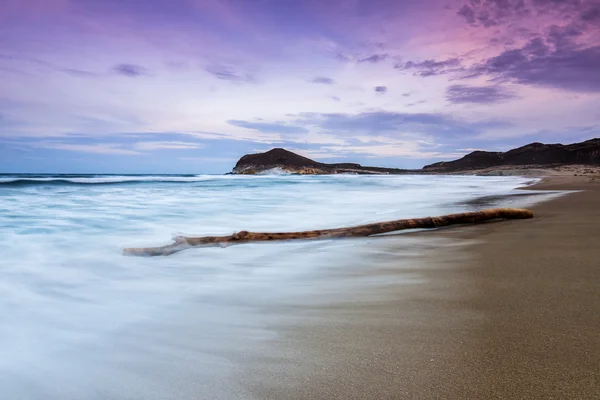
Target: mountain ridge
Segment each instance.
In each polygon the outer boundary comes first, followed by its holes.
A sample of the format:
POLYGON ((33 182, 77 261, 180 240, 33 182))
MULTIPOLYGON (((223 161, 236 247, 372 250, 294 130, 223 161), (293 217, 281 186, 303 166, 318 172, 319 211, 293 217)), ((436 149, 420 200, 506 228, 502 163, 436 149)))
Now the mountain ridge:
POLYGON ((567 145, 559 144, 546 144, 535 142, 503 152, 475 151, 466 155, 459 159, 451 161, 443 161, 424 166, 423 171, 455 172, 482 169, 495 167, 516 166, 539 166, 584 165, 600 165, 600 138, 594 138, 586 141, 567 145))

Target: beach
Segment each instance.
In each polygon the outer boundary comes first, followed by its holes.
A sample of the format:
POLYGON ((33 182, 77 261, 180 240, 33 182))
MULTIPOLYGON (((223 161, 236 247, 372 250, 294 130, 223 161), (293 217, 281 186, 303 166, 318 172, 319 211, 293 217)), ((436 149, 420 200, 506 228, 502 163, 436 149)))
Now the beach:
POLYGON ((0 177, 0 256, 3 279, 0 283, 0 397, 38 399, 283 399, 592 398, 598 390, 598 263, 598 176, 555 176, 531 189, 533 177, 505 176, 191 176, 25 175, 0 177), (166 257, 123 257, 122 248, 167 244, 170 233, 223 235, 243 229, 261 232, 341 227, 394 219, 441 215, 499 206, 533 207, 535 218, 353 239, 243 245, 224 248, 191 249, 166 257), (589 190, 563 195, 550 189, 589 190))
MULTIPOLYGON (((303 312, 291 308, 278 310, 290 316, 290 323, 278 325, 280 336, 272 349, 253 361, 243 378, 257 398, 268 399, 544 399, 595 399, 600 391, 600 177, 564 175, 548 177, 530 189, 576 191, 533 206, 535 219, 523 221, 506 221, 413 234, 432 241, 432 246, 416 256, 425 267, 418 268, 424 279, 400 286, 390 279, 388 284, 360 288, 341 301, 325 303, 303 312)), ((393 266, 373 268, 371 274, 388 276, 411 273, 410 262, 395 270, 393 266)), ((400 239, 393 247, 411 246, 400 239)))

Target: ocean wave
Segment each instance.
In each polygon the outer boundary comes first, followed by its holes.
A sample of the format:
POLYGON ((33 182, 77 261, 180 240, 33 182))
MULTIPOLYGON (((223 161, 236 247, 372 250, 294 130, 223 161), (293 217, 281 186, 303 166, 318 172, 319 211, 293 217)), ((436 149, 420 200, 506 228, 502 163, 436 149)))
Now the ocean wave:
POLYGON ((291 175, 289 172, 279 167, 275 167, 275 168, 268 169, 261 172, 257 175, 265 175, 280 176, 284 176, 291 175))
POLYGON ((51 177, 10 177, 0 178, 0 187, 25 187, 23 186, 54 185, 60 186, 69 185, 125 185, 149 183, 180 183, 209 181, 221 178, 220 176, 197 176, 191 175, 189 176, 107 176, 85 177, 65 177, 61 176, 51 177))
MULTIPOLYGON (((286 174, 242 175, 186 175, 174 176, 160 175, 156 176, 144 175, 119 176, 103 175, 57 175, 53 176, 45 175, 24 175, 14 176, 0 174, 0 188, 13 188, 37 186, 91 186, 157 184, 191 184, 205 182, 221 183, 223 185, 236 185, 243 181, 245 186, 256 180, 255 184, 263 185, 257 181, 270 182, 274 183, 284 181, 289 184, 295 184, 304 181, 310 181, 311 177, 297 176, 286 174)), ((312 177, 314 181, 318 177, 312 177)))

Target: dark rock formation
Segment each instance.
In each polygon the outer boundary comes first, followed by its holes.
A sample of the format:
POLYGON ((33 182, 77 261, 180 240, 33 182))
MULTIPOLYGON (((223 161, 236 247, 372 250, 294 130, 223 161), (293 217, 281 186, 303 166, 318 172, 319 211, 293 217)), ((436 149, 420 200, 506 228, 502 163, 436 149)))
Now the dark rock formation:
POLYGON ((281 170, 288 173, 303 174, 334 174, 343 173, 366 174, 395 174, 406 173, 409 171, 400 169, 373 167, 364 167, 359 164, 349 163, 339 163, 331 164, 321 163, 299 155, 281 148, 276 148, 263 153, 251 154, 243 156, 236 164, 232 172, 234 174, 255 174, 268 172, 270 170, 281 170))
POLYGON ((563 165, 600 165, 600 137, 583 142, 568 145, 533 143, 505 152, 496 152, 476 151, 469 154, 460 159, 448 162, 440 162, 425 166, 423 170, 429 172, 451 172, 473 170, 504 166, 535 166, 539 167, 563 165))

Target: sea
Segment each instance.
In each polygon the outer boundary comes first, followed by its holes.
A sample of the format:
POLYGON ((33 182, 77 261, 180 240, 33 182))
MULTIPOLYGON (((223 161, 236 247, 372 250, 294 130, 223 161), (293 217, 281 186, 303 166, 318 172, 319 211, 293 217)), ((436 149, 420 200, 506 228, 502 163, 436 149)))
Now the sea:
MULTIPOLYGON (((304 307, 341 298, 348 292, 388 283, 390 278, 367 274, 382 250, 381 243, 403 243, 404 254, 418 264, 409 275, 396 274, 395 280, 418 281, 419 250, 428 244, 427 236, 401 234, 368 238, 241 245, 224 248, 190 249, 170 256, 148 258, 123 256, 123 248, 168 245, 174 235, 226 235, 242 230, 274 232, 334 228, 396 219, 432 216, 498 206, 527 206, 554 194, 514 190, 533 181, 531 177, 502 177, 397 175, 382 176, 350 175, 308 176, 286 175, 98 175, 0 174, 0 399, 209 399, 252 398, 239 374, 252 367, 253 359, 281 337, 274 327, 280 319, 295 324, 281 306, 304 307), (361 271, 351 279, 331 279, 333 272, 361 271)), ((403 254, 395 253, 385 261, 401 266, 403 254)))

